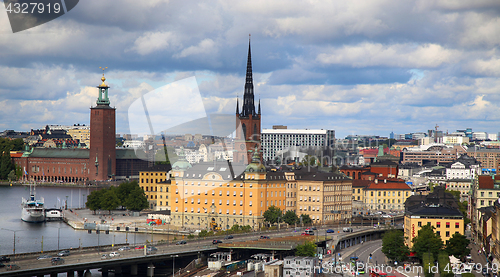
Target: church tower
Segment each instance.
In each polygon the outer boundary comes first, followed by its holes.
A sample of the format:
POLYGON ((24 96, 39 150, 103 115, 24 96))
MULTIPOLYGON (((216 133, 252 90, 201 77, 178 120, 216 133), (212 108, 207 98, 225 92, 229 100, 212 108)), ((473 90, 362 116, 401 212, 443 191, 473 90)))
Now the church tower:
POLYGON ((252 70, 251 53, 250 40, 249 38, 248 56, 247 61, 246 78, 242 108, 240 114, 239 103, 237 99, 236 112, 236 136, 234 145, 235 149, 233 156, 233 162, 249 164, 252 161, 253 151, 261 151, 261 118, 260 99, 258 106, 258 112, 256 113, 254 101, 254 91, 252 70))
POLYGON ((95 107, 91 107, 90 124, 90 145, 89 158, 90 162, 89 167, 89 180, 104 181, 113 178, 116 174, 116 152, 115 141, 116 132, 115 109, 109 106, 108 90, 109 88, 105 83, 105 78, 103 72, 102 83, 97 87, 99 90, 99 95, 95 107))

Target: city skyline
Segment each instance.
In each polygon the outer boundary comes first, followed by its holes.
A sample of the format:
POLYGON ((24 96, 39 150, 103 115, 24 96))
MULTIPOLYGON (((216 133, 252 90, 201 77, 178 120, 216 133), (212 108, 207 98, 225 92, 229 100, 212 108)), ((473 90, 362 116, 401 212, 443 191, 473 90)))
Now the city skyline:
POLYGON ((210 5, 193 1, 178 3, 121 1, 120 5, 99 1, 83 1, 66 15, 40 26, 13 35, 5 10, 0 11, 0 43, 3 47, 0 62, 0 119, 0 130, 11 129, 25 131, 51 124, 89 124, 89 109, 95 102, 101 73, 99 67, 107 67, 106 76, 110 89, 110 103, 117 108, 117 133, 128 133, 127 109, 142 94, 179 80, 195 76, 206 113, 235 114, 236 98, 242 99, 244 89, 248 35, 251 34, 255 100, 262 99, 262 129, 268 129, 275 125, 285 125, 294 129, 333 129, 339 139, 351 134, 388 136, 391 131, 395 133, 426 132, 437 124, 444 132, 470 127, 474 130, 497 134, 496 122, 500 117, 500 98, 495 94, 500 86, 498 48, 500 3, 486 0, 457 3, 421 0, 402 3, 381 1, 344 3, 338 2, 308 4, 303 2, 220 2, 210 5))

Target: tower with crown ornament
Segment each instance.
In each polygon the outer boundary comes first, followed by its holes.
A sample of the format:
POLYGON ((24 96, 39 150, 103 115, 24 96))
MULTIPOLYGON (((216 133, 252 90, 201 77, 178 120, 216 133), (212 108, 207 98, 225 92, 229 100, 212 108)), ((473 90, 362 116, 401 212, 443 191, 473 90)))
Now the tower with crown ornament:
MULTIPOLYGON (((96 106, 90 108, 90 145, 89 158, 90 162, 89 169, 89 180, 103 181, 113 179, 116 174, 116 149, 115 145, 116 135, 116 125, 115 108, 111 107, 108 95, 109 86, 105 82, 104 71, 101 79, 102 83, 98 86, 99 94, 96 102, 96 106)), ((100 68, 104 70, 107 68, 100 68)))

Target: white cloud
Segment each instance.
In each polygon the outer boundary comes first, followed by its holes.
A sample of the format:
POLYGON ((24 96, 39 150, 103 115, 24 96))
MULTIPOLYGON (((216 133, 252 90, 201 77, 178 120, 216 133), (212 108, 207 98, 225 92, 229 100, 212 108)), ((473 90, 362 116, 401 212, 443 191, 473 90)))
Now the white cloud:
POLYGON ((174 57, 180 58, 184 58, 188 56, 197 55, 213 55, 217 51, 216 47, 216 43, 211 39, 203 39, 199 44, 195 46, 191 46, 183 50, 178 54, 174 55, 174 57))
POLYGON ((147 55, 159 51, 167 49, 170 47, 176 48, 180 45, 177 39, 172 32, 148 32, 135 40, 134 45, 131 49, 135 51, 141 55, 147 55))
POLYGON ((384 66, 414 68, 437 67, 450 62, 457 62, 456 58, 459 57, 458 52, 453 50, 443 48, 441 45, 433 44, 429 44, 417 45, 408 43, 404 44, 397 44, 385 45, 378 43, 370 43, 366 42, 353 46, 347 45, 340 48, 327 49, 324 53, 318 54, 316 60, 321 63, 326 64, 337 64, 350 66, 358 68, 372 66, 384 66))

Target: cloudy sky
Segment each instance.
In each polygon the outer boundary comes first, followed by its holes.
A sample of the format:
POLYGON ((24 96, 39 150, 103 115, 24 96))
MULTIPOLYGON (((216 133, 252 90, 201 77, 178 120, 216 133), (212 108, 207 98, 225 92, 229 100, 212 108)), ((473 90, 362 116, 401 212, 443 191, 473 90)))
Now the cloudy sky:
MULTIPOLYGON (((0 5, 0 130, 9 129, 24 131, 50 124, 89 123, 89 107, 95 104, 101 73, 99 67, 108 67, 106 75, 110 90, 111 104, 117 108, 117 133, 129 133, 128 108, 145 93, 186 78, 195 77, 206 113, 234 114, 236 98, 243 94, 249 33, 252 41, 252 57, 256 98, 261 98, 264 129, 280 124, 295 128, 312 128, 335 129, 338 137, 355 134, 388 136, 391 131, 398 133, 425 131, 439 125, 441 130, 450 132, 468 127, 476 131, 499 133, 500 107, 500 0, 332 1, 206 1, 122 0, 118 1, 84 0, 65 15, 40 26, 16 33, 12 32, 4 6, 0 5)), ((165 100, 165 109, 190 116, 189 109, 183 110, 182 96, 173 101, 165 100)))

